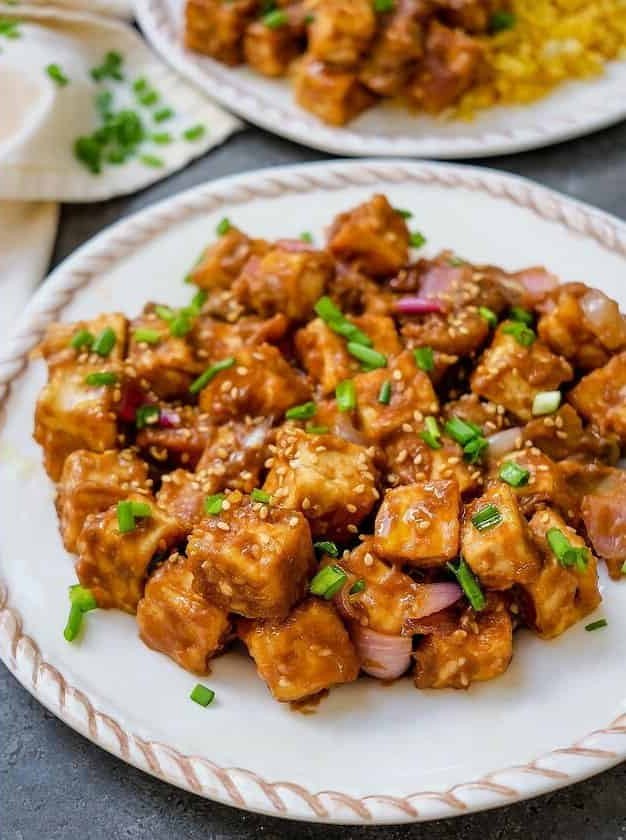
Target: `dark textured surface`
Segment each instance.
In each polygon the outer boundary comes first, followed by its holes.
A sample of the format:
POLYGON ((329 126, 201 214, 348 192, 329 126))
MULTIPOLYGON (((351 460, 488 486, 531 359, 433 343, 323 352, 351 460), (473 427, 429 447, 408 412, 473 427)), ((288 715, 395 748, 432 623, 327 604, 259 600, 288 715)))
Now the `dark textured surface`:
MULTIPOLYGON (((626 840, 626 764, 593 779, 548 796, 495 811, 430 824, 370 829, 306 825, 251 815, 194 797, 149 777, 100 750, 57 720, 27 694, 3 667, 0 671, 0 840, 62 840, 77 837, 93 840, 234 840, 241 838, 324 840, 359 838, 382 840, 442 840, 449 838, 476 840, 626 840)), ((194 185, 224 175, 266 166, 322 159, 323 155, 249 129, 176 175, 136 195, 99 204, 64 207, 54 257, 54 265, 104 227, 141 208, 194 185)), ((626 218, 626 123, 588 138, 544 150, 485 161, 485 165, 523 175, 626 218)))

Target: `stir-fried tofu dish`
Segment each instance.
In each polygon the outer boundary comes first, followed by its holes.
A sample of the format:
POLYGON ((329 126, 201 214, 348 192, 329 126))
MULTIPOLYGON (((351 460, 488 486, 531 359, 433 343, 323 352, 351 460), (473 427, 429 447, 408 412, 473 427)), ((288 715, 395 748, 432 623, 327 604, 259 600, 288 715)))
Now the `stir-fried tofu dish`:
MULTIPOLYGON (((542 267, 509 272, 491 265, 472 265, 448 250, 429 260, 417 254, 425 239, 408 228, 411 213, 377 195, 333 219, 323 245, 308 235, 271 242, 249 236, 225 219, 187 277, 196 294, 183 309, 150 301, 133 320, 117 312, 49 328, 39 348, 50 373, 36 406, 34 433, 55 486, 62 543, 76 558, 66 639, 76 639, 85 611, 114 608, 136 615, 141 640, 192 673, 205 676, 213 658, 235 645, 247 649, 270 692, 278 701, 301 701, 366 674, 385 681, 409 675, 417 688, 460 688, 501 675, 511 663, 515 631, 520 627, 552 640, 595 611, 601 602, 597 570, 601 560, 615 579, 626 569, 626 474, 615 466, 626 443, 626 322, 614 300, 581 282, 561 283, 542 267)), ((210 700, 211 691, 201 685, 198 702, 210 700)), ((586 628, 604 626, 596 616, 586 628)))

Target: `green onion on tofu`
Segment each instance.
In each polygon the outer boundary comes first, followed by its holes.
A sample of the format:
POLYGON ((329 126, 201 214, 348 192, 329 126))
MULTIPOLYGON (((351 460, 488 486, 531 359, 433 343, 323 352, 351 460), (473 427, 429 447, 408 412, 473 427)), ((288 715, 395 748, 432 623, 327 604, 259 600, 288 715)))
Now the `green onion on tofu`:
POLYGON ((360 361, 367 370, 372 370, 387 367, 387 357, 383 354, 371 348, 359 343, 352 341, 348 341, 347 346, 348 353, 360 361))
POLYGON ((251 497, 252 501, 267 504, 271 504, 271 498, 270 494, 260 489, 254 488, 251 493, 251 497))
POLYGON ((392 386, 390 380, 385 380, 387 381, 383 382, 380 388, 378 396, 378 402, 382 404, 387 405, 390 403, 392 394, 392 386))
POLYGON ((352 595, 358 594, 362 592, 366 589, 366 581, 362 578, 360 578, 350 587, 349 594, 352 595))
POLYGON ((235 365, 236 361, 234 357, 229 357, 227 358, 215 363, 206 369, 189 387, 189 393, 196 394, 209 384, 216 375, 225 370, 235 365))
POLYGON ((533 313, 523 307, 517 306, 513 306, 510 311, 509 318, 514 321, 522 323, 530 327, 533 325, 534 321, 533 313))
POLYGON ((129 500, 124 500, 117 503, 117 507, 118 531, 122 534, 131 532, 135 530, 137 518, 146 518, 151 516, 152 510, 150 505, 146 503, 129 500))
POLYGON ((502 328, 502 332, 505 334, 512 335, 520 346, 529 347, 536 341, 536 334, 534 330, 519 321, 509 321, 502 328))
POLYGON ((316 551, 327 554, 330 556, 335 558, 339 556, 339 549, 335 542, 329 541, 318 541, 313 544, 316 551))
POLYGON ((229 232, 232 226, 230 221, 227 217, 223 217, 220 221, 216 227, 216 232, 219 237, 229 232))
POLYGON ((433 349, 428 346, 413 349, 413 354, 417 365, 423 372, 431 372, 434 368, 434 356, 433 349))
POLYGON ((471 517, 471 521, 475 528, 481 532, 490 530, 502 523, 503 519, 501 512, 494 504, 488 504, 471 517))
POLYGON ((115 333, 111 327, 106 327, 95 339, 91 347, 91 351, 103 357, 108 355, 116 344, 117 338, 115 333))
POLYGON ((134 340, 140 343, 144 343, 153 345, 159 342, 161 335, 157 330, 146 328, 138 328, 133 333, 134 340))
POLYGON ((506 483, 513 487, 522 487, 529 483, 530 473, 528 469, 521 467, 514 461, 506 461, 501 466, 499 472, 499 478, 506 483))
POLYGON ((442 446, 441 439, 441 433, 436 418, 431 416, 427 416, 424 421, 424 428, 420 433, 420 438, 425 441, 430 448, 435 449, 440 449, 442 446))
POLYGON ((477 579, 463 558, 461 557, 456 565, 451 562, 446 563, 448 568, 455 576, 464 593, 468 599, 472 608, 477 611, 483 610, 486 605, 486 598, 477 579))
POLYGON ((488 323, 491 328, 497 326, 498 318, 495 312, 489 308, 484 306, 480 306, 478 311, 481 317, 488 323))
POLYGON ((85 378, 86 384, 96 387, 108 386, 116 384, 118 381, 118 376, 114 372, 104 371, 94 372, 88 374, 85 378))
POLYGON ((584 571, 587 567, 589 556, 588 548, 583 547, 573 547, 563 532, 557 528, 552 528, 547 531, 546 536, 547 541, 552 551, 557 558, 561 566, 566 567, 574 567, 579 571, 584 571))
POLYGON ((316 403, 310 401, 290 408, 284 413, 287 420, 306 420, 311 418, 316 414, 317 408, 316 403))
POLYGON ((85 348, 91 348, 95 340, 93 334, 89 331, 85 329, 81 329, 75 333, 69 343, 71 347, 77 350, 85 348))
POLYGON ((534 398, 531 411, 533 416, 539 416, 551 414, 557 411, 561 403, 561 393, 558 391, 546 391, 536 394, 534 398))
POLYGON ((218 515, 221 511, 223 502, 225 498, 225 493, 218 493, 207 497, 204 502, 204 510, 207 515, 218 515))
POLYGON ((344 412, 353 411, 356 407, 356 389, 354 381, 350 379, 338 383, 335 390, 337 405, 340 411, 344 412))
POLYGON ((160 409, 158 405, 152 404, 146 404, 138 407, 135 416, 135 423, 138 430, 147 426, 157 424, 160 418, 160 409))
POLYGON ((366 347, 372 347, 372 342, 370 338, 351 322, 345 316, 329 297, 325 296, 318 300, 314 307, 316 313, 327 325, 331 330, 340 335, 349 342, 362 345, 366 347))
POLYGON ((347 576, 345 572, 340 566, 335 565, 331 565, 325 567, 318 572, 311 581, 309 589, 311 593, 322 597, 329 600, 341 589, 347 580, 347 576))

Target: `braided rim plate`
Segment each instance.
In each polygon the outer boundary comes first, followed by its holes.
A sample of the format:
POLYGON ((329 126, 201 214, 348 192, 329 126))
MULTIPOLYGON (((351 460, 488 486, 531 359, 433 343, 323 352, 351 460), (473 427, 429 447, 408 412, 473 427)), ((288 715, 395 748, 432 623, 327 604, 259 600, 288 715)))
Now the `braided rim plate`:
POLYGON ((244 67, 231 68, 185 49, 182 34, 184 0, 135 0, 135 12, 144 34, 166 61, 228 109, 266 130, 314 148, 341 155, 366 156, 408 156, 445 159, 493 156, 541 147, 583 135, 608 126, 626 117, 626 60, 609 64, 605 77, 563 85, 546 98, 527 106, 494 108, 483 112, 472 121, 447 121, 414 115, 395 105, 377 106, 343 128, 327 126, 294 103, 292 87, 288 82, 261 77, 244 67))
POLYGON ((42 363, 29 356, 51 320, 93 316, 105 308, 134 313, 147 298, 178 304, 188 300, 189 288, 180 280, 221 217, 226 216, 256 236, 294 236, 306 228, 319 240, 332 216, 377 191, 387 193, 394 205, 414 209, 414 222, 428 235, 427 254, 448 245, 472 261, 494 261, 510 268, 541 262, 567 279, 588 279, 626 303, 622 279, 626 270, 626 225, 612 217, 519 178, 470 167, 404 162, 337 162, 266 170, 199 186, 122 221, 95 237, 61 265, 33 298, 0 358, 0 656, 19 681, 57 716, 98 745, 147 772, 203 796, 252 811, 305 820, 370 824, 434 819, 502 805, 567 785, 614 765, 626 756, 626 712, 622 642, 626 629, 626 588, 601 578, 607 596, 599 612, 610 624, 599 633, 585 633, 581 624, 550 644, 519 631, 512 666, 501 679, 472 686, 468 692, 417 692, 408 679, 387 687, 367 678, 332 691, 314 715, 303 716, 272 700, 248 659, 234 652, 216 660, 208 683, 216 690, 216 702, 206 711, 187 700, 196 679, 139 642, 133 617, 113 611, 91 612, 81 644, 69 645, 61 638, 67 610, 67 585, 73 582, 72 560, 61 547, 53 504, 53 489, 42 470, 40 453, 31 438, 34 400, 45 379, 42 363))

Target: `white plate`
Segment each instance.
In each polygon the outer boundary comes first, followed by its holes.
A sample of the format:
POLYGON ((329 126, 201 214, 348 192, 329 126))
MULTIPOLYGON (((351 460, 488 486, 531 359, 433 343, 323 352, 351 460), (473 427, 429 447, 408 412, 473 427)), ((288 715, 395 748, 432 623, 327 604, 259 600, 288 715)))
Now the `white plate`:
POLYGON ((31 438, 34 401, 45 379, 44 364, 27 358, 50 320, 90 317, 105 309, 136 313, 147 298, 180 305, 191 294, 181 278, 225 214, 255 236, 296 236, 306 228, 318 239, 332 216, 377 192, 385 192, 393 204, 415 210, 415 222, 428 236, 427 254, 447 246, 471 260, 496 262, 512 269, 541 262, 564 278, 589 280, 626 304, 626 224, 521 179, 483 170, 438 164, 346 161, 261 171, 197 187, 120 222, 88 243, 56 270, 29 305, 16 334, 0 356, 0 654, 12 672, 50 710, 93 741, 144 770, 207 797, 256 811, 308 820, 369 823, 426 820, 501 805, 566 785, 611 766, 626 756, 625 674, 622 642, 626 636, 626 586, 601 580, 607 598, 597 614, 608 617, 608 629, 586 634, 581 623, 554 642, 541 642, 525 631, 517 634, 513 664, 502 678, 461 691, 417 692, 408 678, 387 688, 367 678, 332 691, 313 716, 303 716, 272 700, 249 659, 232 653, 218 659, 208 681, 218 700, 206 710, 188 700, 195 678, 139 642, 133 617, 112 610, 90 613, 82 643, 70 646, 61 636, 68 607, 67 586, 74 581, 72 558, 62 549, 53 504, 53 488, 41 467, 41 452, 31 438))
POLYGON ((626 61, 611 62, 605 75, 596 79, 565 84, 544 99, 530 105, 493 108, 478 115, 474 121, 449 121, 414 115, 394 105, 378 105, 342 129, 328 126, 295 104, 291 85, 284 80, 271 80, 243 68, 231 68, 183 48, 182 32, 184 0, 135 0, 136 15, 147 38, 169 63, 223 105, 249 121, 272 132, 311 147, 337 154, 355 156, 405 156, 446 159, 492 156, 541 147, 589 133, 617 122, 626 117, 626 61))

